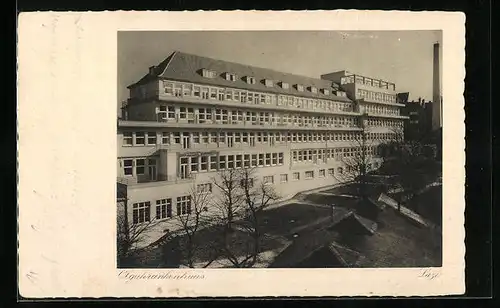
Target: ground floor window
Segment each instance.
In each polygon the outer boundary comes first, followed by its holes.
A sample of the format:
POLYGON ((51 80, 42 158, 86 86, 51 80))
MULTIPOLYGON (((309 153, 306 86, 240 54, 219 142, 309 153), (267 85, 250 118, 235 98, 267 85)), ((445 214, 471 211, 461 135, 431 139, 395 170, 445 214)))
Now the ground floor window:
POLYGON ((325 177, 325 169, 320 169, 319 172, 319 177, 325 177))
POLYGON ((150 202, 149 201, 145 202, 133 203, 133 224, 148 222, 150 221, 150 202))
POLYGON ((298 172, 294 172, 293 175, 293 180, 300 180, 300 173, 298 172))
POLYGON ((168 199, 164 199, 156 200, 156 219, 162 219, 171 218, 172 216, 172 201, 169 197, 168 199))
POLYGON ((197 187, 197 192, 200 193, 208 193, 212 192, 212 184, 210 183, 205 183, 203 184, 198 184, 197 187))
POLYGON ((314 171, 306 171, 305 173, 305 177, 306 179, 310 179, 314 178, 314 171))
POLYGON ((273 184, 274 182, 274 176, 264 176, 263 179, 263 183, 266 184, 273 184))
POLYGON ((188 214, 192 213, 191 212, 191 196, 187 195, 189 196, 185 196, 177 197, 177 205, 176 203, 177 216, 188 214))
POLYGON ((280 178, 281 183, 285 183, 288 182, 288 174, 282 174, 281 173, 280 178))

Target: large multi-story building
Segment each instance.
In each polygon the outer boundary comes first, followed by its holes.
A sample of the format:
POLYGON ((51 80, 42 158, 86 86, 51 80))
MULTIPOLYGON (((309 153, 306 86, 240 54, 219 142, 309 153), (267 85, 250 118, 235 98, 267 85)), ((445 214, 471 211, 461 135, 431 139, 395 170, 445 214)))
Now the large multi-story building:
POLYGON ((118 182, 126 190, 128 223, 138 224, 155 219, 165 220, 165 226, 172 218, 190 211, 190 193, 193 187, 201 191, 217 193, 212 181, 217 171, 235 168, 256 168, 258 180, 273 185, 282 198, 287 198, 301 191, 339 183, 335 174, 344 172, 341 157, 354 155, 359 150, 354 143, 363 133, 372 142, 367 151, 373 158, 372 168, 377 168, 381 162, 376 159, 377 144, 393 137, 393 127, 402 127, 401 105, 396 102, 395 84, 386 81, 360 76, 344 71, 323 75, 319 79, 295 75, 178 52, 174 52, 157 66, 150 67, 148 73, 137 82, 129 86, 130 94, 122 118, 118 120, 118 182))

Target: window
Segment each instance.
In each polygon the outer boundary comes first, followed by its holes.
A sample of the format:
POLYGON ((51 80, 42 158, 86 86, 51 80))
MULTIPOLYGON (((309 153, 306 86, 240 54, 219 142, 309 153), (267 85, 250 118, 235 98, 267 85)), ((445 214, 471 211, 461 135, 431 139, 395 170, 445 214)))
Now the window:
POLYGON ((292 175, 293 180, 300 180, 300 173, 298 172, 294 172, 292 175))
POLYGON ((279 165, 283 165, 284 161, 283 163, 284 159, 284 154, 282 153, 278 153, 278 163, 279 165))
POLYGON ((272 165, 277 165, 278 161, 277 158, 278 154, 277 156, 278 153, 272 153, 272 165))
POLYGON ((198 184, 197 187, 197 192, 200 193, 211 193, 212 191, 212 184, 210 183, 205 183, 203 184, 198 184))
POLYGON ((137 132, 135 137, 135 144, 138 145, 145 145, 145 133, 143 132, 137 132))
POLYGON ((212 171, 217 170, 217 155, 215 154, 211 154, 209 158, 210 162, 210 171, 212 171))
POLYGON ((273 87, 273 80, 265 79, 264 82, 266 87, 273 87))
POLYGON ((225 170, 226 168, 226 157, 225 155, 223 156, 219 156, 219 170, 225 170))
POLYGON ((133 203, 133 224, 148 222, 150 221, 150 202, 149 201, 145 202, 133 203))
POLYGON ((288 89, 289 88, 289 84, 285 82, 281 82, 281 87, 284 89, 288 89))
POLYGON ((216 76, 216 72, 211 70, 205 69, 203 69, 202 72, 203 77, 210 78, 215 78, 216 76))
POLYGON ((209 137, 208 132, 202 132, 202 140, 201 142, 205 144, 208 144, 209 142, 209 137))
POLYGON ((343 172, 343 168, 342 167, 338 167, 337 169, 337 173, 340 174, 344 173, 343 172))
POLYGON ((237 154, 239 155, 236 155, 235 164, 235 168, 241 168, 242 166, 242 160, 243 156, 241 154, 237 154))
POLYGON ((244 188, 246 187, 246 184, 248 184, 248 188, 252 188, 254 185, 254 180, 253 178, 250 178, 246 179, 241 179, 240 181, 240 185, 243 189, 244 188))
POLYGON ((131 159, 127 159, 123 160, 124 175, 133 175, 133 160, 131 159))
POLYGON ((228 169, 234 169, 234 155, 228 155, 227 158, 228 162, 227 167, 228 165, 228 169))
POLYGON ((189 196, 185 196, 177 197, 177 202, 176 206, 177 212, 177 216, 188 214, 192 213, 191 212, 191 196, 187 195, 189 196))
POLYGON ((331 92, 327 89, 322 89, 322 93, 326 95, 329 95, 330 93, 331 92))
POLYGON ((274 176, 270 175, 272 176, 264 176, 263 179, 263 183, 266 184, 273 184, 274 182, 274 176))
POLYGON ((145 159, 137 159, 136 162, 136 174, 139 175, 143 175, 145 172, 145 159))
POLYGON ((212 119, 212 109, 208 108, 201 108, 200 107, 198 116, 199 122, 200 123, 204 123, 207 121, 211 121, 212 119))
POLYGON ((200 133, 198 132, 193 132, 193 143, 199 144, 200 142, 200 133))
POLYGON ((244 157, 244 167, 246 168, 250 167, 250 154, 245 154, 244 157))
POLYGON ((266 157, 265 164, 266 166, 270 166, 271 164, 271 153, 266 153, 265 156, 266 157))
POLYGON ((180 132, 174 132, 174 141, 176 144, 180 144, 181 143, 180 141, 181 137, 180 136, 180 132))
POLYGON ((297 84, 296 87, 299 92, 303 92, 304 90, 304 89, 303 85, 297 84))
POLYGON ((127 132, 123 133, 123 145, 125 145, 129 146, 133 145, 133 136, 131 132, 127 132))
POLYGON ((264 166, 264 154, 258 154, 258 166, 264 166))
POLYGON ((226 71, 225 78, 226 80, 231 81, 236 81, 237 77, 235 74, 227 73, 226 71))
POLYGON ((155 132, 148 132, 147 135, 147 144, 150 145, 156 145, 156 143, 157 137, 155 132))
POLYGON ((319 172, 319 177, 325 177, 325 169, 320 169, 319 172))
POLYGON ((334 176, 334 168, 329 168, 328 170, 328 174, 331 176, 334 176))
POLYGON ((246 82, 249 84, 255 84, 255 78, 250 76, 246 76, 246 82))
POLYGON ((200 172, 201 171, 207 171, 208 169, 208 156, 201 156, 200 172))
POLYGON ((251 167, 256 167, 257 165, 257 154, 252 154, 251 157, 251 167))
POLYGON ((281 183, 285 183, 288 182, 288 174, 281 174, 280 177, 280 181, 281 183))
POLYGON ((305 173, 305 177, 306 179, 310 179, 314 178, 314 171, 306 171, 305 173))
POLYGON ((162 132, 162 144, 169 144, 170 142, 170 133, 168 132, 162 132))
POLYGON ((162 219, 171 218, 172 216, 172 201, 169 197, 168 199, 164 199, 156 200, 156 219, 162 219))
POLYGON ((313 86, 312 87, 311 85, 310 90, 312 93, 317 93, 317 88, 313 86))

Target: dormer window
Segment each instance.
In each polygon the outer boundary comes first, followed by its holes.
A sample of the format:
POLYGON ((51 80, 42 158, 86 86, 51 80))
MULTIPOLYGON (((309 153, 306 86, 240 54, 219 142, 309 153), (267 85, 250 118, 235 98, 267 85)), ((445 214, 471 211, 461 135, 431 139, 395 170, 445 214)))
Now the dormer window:
POLYGON ((322 93, 325 95, 329 95, 330 93, 329 89, 322 89, 322 93))
POLYGON ((255 78, 250 76, 246 76, 245 79, 245 81, 249 84, 255 84, 255 78))
POLYGON ((303 92, 304 90, 304 86, 299 84, 298 85, 297 83, 296 88, 299 92, 303 92))
POLYGON ((289 88, 289 84, 285 82, 281 82, 280 84, 283 89, 288 89, 289 88))
POLYGON ((346 97, 346 92, 342 91, 337 91, 336 94, 336 96, 342 97, 346 97))
POLYGON ((266 87, 273 87, 273 80, 267 79, 265 79, 264 82, 266 87))
POLYGON ((215 78, 216 76, 216 72, 212 70, 204 69, 202 71, 202 76, 208 78, 215 78))
POLYGON ((310 86, 309 88, 312 93, 317 93, 317 88, 313 86, 310 86))
POLYGON ((225 79, 229 81, 236 81, 237 77, 235 74, 230 73, 226 72, 225 75, 225 79))

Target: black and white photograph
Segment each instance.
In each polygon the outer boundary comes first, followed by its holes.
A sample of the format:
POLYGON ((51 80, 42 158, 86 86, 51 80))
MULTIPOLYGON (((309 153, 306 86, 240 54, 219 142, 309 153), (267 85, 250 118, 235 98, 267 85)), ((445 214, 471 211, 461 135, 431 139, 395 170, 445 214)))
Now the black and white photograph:
POLYGON ((442 96, 442 30, 402 30, 398 31, 118 31, 117 36, 117 132, 116 259, 118 269, 185 268, 421 268, 442 266, 442 160, 443 104, 449 103, 442 96))
POLYGON ((358 297, 459 295, 465 292, 465 57, 465 15, 459 12, 339 11, 191 11, 43 12, 23 14, 19 20, 18 64, 18 179, 18 263, 19 293, 26 298, 105 298, 358 297))

